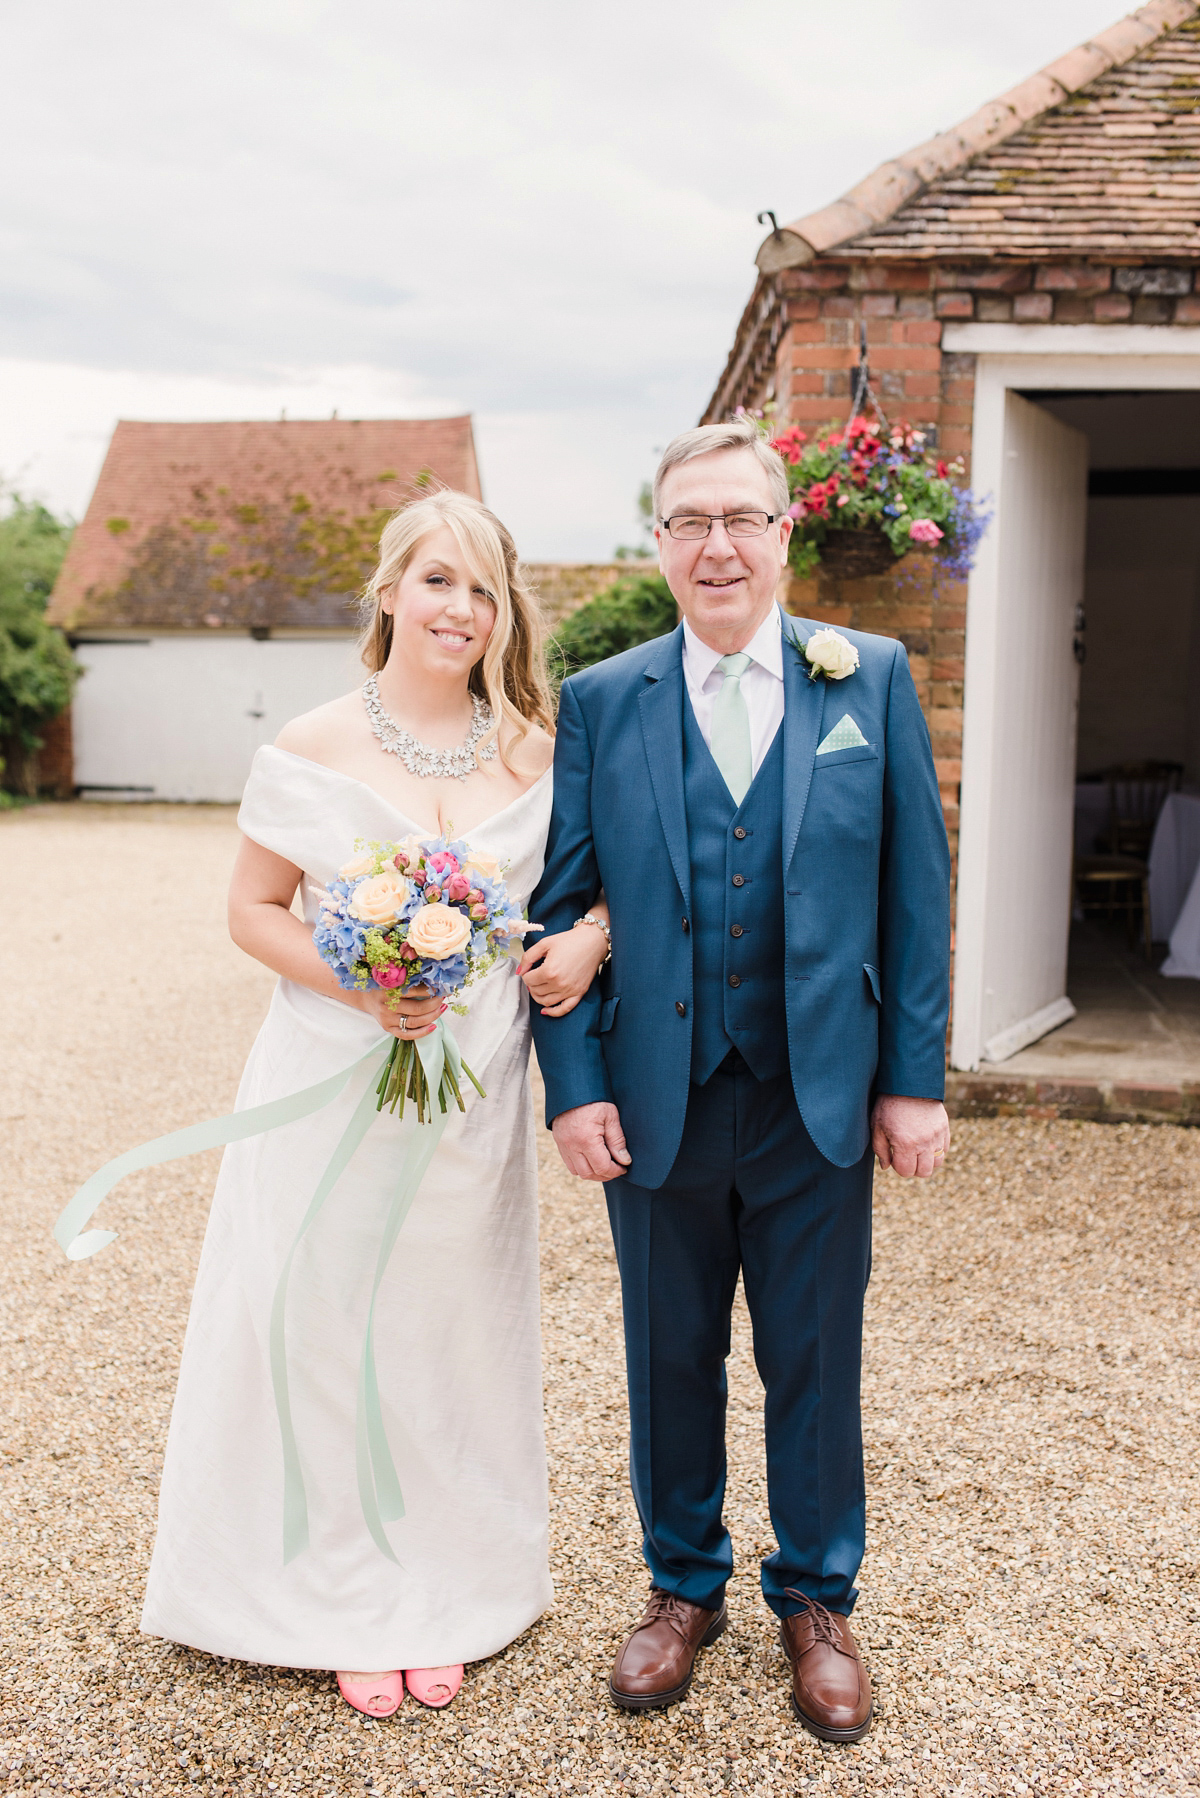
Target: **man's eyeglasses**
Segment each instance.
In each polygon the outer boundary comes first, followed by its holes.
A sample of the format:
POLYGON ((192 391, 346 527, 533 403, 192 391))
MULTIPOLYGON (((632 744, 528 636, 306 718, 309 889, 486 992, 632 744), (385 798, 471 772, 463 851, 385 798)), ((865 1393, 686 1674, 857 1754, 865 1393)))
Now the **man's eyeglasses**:
POLYGON ((663 526, 675 540, 700 540, 708 537, 715 522, 722 522, 730 537, 749 537, 763 534, 775 520, 776 515, 755 511, 748 511, 722 515, 679 514, 662 520, 663 526))

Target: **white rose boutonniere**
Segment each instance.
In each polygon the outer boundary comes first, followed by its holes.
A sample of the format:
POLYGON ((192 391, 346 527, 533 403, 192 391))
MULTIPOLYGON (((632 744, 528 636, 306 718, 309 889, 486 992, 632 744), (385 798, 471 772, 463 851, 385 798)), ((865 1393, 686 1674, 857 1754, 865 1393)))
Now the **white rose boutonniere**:
POLYGON ((859 652, 843 635, 829 627, 823 627, 812 634, 805 644, 796 644, 808 666, 809 680, 816 680, 820 675, 830 680, 842 680, 854 673, 860 665, 859 652))

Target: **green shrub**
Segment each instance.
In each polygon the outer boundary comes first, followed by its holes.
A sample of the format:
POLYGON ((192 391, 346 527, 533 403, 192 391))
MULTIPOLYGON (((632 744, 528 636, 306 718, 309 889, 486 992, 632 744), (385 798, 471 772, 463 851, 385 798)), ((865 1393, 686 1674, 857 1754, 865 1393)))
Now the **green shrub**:
POLYGON ((34 757, 42 742, 36 728, 64 711, 69 704, 79 669, 62 634, 44 621, 46 606, 73 529, 39 504, 10 495, 8 511, 0 519, 0 758, 0 776, 6 786, 28 792, 33 777, 34 757))
POLYGON ((620 579, 567 617, 560 623, 548 647, 548 667, 556 689, 568 675, 673 630, 677 622, 677 607, 665 580, 661 576, 641 575, 620 579))

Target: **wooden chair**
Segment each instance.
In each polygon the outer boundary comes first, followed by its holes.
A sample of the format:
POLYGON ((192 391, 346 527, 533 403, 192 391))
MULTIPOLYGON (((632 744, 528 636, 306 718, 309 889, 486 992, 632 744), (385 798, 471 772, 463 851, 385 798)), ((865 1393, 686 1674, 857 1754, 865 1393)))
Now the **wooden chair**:
POLYGON ((1082 908, 1102 908, 1110 920, 1119 915, 1125 917, 1128 946, 1132 949, 1140 935, 1146 959, 1152 958, 1151 920, 1147 863, 1139 857, 1117 854, 1076 857, 1074 868, 1075 887, 1082 908))
POLYGON ((1144 861, 1148 858, 1154 828, 1166 797, 1180 787, 1183 771, 1182 763, 1149 760, 1144 762, 1113 765, 1103 771, 1109 794, 1109 819, 1107 829, 1096 848, 1110 856, 1132 856, 1144 861))

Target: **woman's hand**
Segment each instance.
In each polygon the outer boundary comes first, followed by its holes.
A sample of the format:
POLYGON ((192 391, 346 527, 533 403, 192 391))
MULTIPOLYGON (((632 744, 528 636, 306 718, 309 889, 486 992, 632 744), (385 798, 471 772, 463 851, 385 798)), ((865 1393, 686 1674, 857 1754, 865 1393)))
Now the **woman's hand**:
POLYGON ((608 954, 608 941, 596 925, 582 924, 541 940, 526 950, 518 970, 531 995, 546 1017, 561 1017, 572 1011, 590 987, 608 954))
POLYGON ((420 985, 403 994, 372 987, 357 996, 362 1010, 374 1018, 381 1028, 401 1041, 414 1041, 433 1032, 446 1007, 444 1002, 428 993, 428 989, 420 985))

